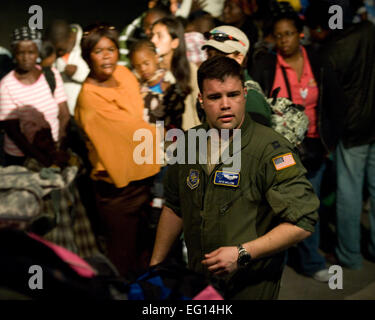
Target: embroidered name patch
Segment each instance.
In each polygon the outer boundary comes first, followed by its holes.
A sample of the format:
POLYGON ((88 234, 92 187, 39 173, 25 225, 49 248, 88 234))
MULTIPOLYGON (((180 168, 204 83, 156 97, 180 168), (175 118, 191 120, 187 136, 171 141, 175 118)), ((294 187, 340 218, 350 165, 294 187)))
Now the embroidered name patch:
POLYGON ((188 177, 187 178, 187 186, 188 184, 189 188, 194 189, 197 187, 198 187, 200 179, 199 178, 199 171, 194 169, 191 169, 188 177))
POLYGON ((240 174, 238 173, 229 172, 221 171, 217 171, 215 172, 214 183, 216 185, 220 185, 233 187, 237 187, 239 186, 240 178, 240 174))
POLYGON ((295 165, 296 163, 292 154, 293 153, 289 153, 273 158, 272 160, 276 170, 281 170, 291 166, 295 165))

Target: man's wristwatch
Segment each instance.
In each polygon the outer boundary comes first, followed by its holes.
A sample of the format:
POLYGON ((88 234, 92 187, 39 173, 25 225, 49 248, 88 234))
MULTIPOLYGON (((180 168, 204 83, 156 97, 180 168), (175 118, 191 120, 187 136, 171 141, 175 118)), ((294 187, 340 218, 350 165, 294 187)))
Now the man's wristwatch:
POLYGON ((247 266, 250 262, 252 258, 251 256, 241 244, 237 246, 238 250, 238 259, 237 261, 238 267, 242 268, 247 266))

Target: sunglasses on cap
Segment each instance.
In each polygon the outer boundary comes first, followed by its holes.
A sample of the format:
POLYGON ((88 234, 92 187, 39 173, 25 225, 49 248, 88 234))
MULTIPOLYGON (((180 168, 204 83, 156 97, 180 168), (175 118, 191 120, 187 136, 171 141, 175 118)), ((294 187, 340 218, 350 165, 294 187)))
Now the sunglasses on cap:
POLYGON ((245 47, 246 47, 245 43, 242 41, 233 37, 233 36, 227 34, 223 32, 205 32, 204 35, 207 40, 211 40, 212 39, 219 42, 224 42, 228 40, 235 41, 239 42, 239 43, 245 47))
POLYGON ((117 29, 113 26, 112 26, 105 24, 99 24, 101 25, 96 25, 89 27, 89 30, 87 30, 84 32, 83 33, 83 37, 86 37, 92 33, 97 32, 104 29, 109 30, 115 30, 117 29))

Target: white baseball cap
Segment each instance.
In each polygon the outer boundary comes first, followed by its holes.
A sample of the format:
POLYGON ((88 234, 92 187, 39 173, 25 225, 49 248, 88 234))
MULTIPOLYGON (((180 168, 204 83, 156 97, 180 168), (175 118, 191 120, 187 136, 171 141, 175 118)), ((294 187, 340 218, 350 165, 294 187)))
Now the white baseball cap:
POLYGON ((232 26, 225 25, 214 28, 207 33, 205 35, 208 40, 202 47, 203 50, 208 47, 212 47, 216 49, 225 53, 232 53, 236 51, 246 55, 249 49, 250 44, 249 40, 244 32, 237 28, 232 26))

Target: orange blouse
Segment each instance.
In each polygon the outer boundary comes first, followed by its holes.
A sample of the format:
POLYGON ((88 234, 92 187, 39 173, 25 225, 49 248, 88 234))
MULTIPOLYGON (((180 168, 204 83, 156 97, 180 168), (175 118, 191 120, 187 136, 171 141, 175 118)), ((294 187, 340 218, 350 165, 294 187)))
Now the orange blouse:
MULTIPOLYGON (((160 165, 156 163, 156 152, 157 148, 155 127, 143 121, 143 111, 144 107, 139 85, 137 80, 130 70, 122 66, 117 66, 113 74, 120 86, 112 88, 101 87, 85 82, 82 87, 75 110, 75 119, 85 132, 89 140, 87 144, 89 151, 89 159, 93 166, 91 177, 96 180, 103 180, 114 184, 118 188, 127 186, 132 181, 141 180, 156 174, 160 169, 160 165), (138 164, 134 159, 133 153, 136 157, 143 146, 152 154, 151 164, 138 164), (140 129, 146 130, 152 140, 134 141, 134 133, 140 129)), ((145 156, 145 150, 141 155, 145 156)))

